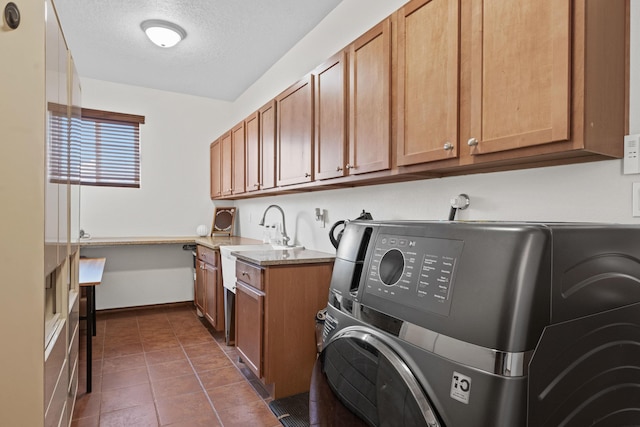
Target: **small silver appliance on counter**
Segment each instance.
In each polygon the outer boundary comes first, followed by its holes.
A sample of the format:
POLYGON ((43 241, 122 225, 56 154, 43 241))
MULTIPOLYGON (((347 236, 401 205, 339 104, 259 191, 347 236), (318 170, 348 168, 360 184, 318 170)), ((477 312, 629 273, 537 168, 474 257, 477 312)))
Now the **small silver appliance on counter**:
POLYGON ((337 249, 323 334, 322 368, 333 393, 352 411, 372 426, 486 427, 567 427, 640 425, 640 231, 639 226, 557 223, 441 222, 403 222, 349 221, 337 249))

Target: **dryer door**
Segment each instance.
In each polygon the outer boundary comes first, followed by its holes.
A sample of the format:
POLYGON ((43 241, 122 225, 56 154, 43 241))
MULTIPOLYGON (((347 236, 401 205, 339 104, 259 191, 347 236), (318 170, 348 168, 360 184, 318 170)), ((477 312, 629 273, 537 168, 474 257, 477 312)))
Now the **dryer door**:
POLYGON ((407 365, 394 350, 368 330, 346 330, 335 335, 323 350, 323 369, 334 393, 353 412, 373 426, 411 426, 442 427, 424 391, 407 365))

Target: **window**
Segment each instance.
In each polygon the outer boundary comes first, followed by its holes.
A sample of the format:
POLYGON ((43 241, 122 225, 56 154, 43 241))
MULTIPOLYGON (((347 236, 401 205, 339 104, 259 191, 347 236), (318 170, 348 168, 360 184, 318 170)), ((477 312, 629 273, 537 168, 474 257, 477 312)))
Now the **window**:
POLYGON ((113 186, 120 187, 140 187, 140 160, 139 125, 144 124, 145 116, 140 116, 87 109, 82 109, 80 177, 83 185, 113 186))
POLYGON ((51 182, 80 184, 84 185, 140 188, 140 158, 139 125, 145 123, 145 117, 141 116, 89 109, 82 109, 81 114, 66 115, 66 108, 49 104, 50 120, 49 126, 50 146, 49 178, 51 182))

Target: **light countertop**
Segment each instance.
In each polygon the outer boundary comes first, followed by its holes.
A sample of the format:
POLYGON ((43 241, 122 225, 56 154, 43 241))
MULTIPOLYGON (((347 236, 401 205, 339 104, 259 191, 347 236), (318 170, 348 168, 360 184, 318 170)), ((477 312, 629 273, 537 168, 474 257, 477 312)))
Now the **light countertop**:
POLYGON ((305 249, 292 249, 288 250, 273 250, 245 251, 232 253, 237 259, 261 266, 287 265, 292 264, 301 264, 324 263, 333 262, 335 258, 334 254, 305 249))
MULTIPOLYGON (((145 245, 182 244, 198 244, 216 250, 221 246, 232 245, 241 245, 262 244, 261 240, 232 236, 218 236, 210 237, 188 236, 146 236, 142 237, 98 237, 87 239, 81 239, 79 243, 81 247, 99 247, 145 245)), ((318 251, 299 248, 286 250, 262 250, 235 252, 234 254, 237 258, 256 265, 265 266, 296 264, 328 263, 334 261, 335 255, 318 251)))
POLYGON ((257 240, 233 236, 220 236, 210 237, 188 236, 153 236, 133 237, 93 237, 89 239, 80 239, 78 243, 83 247, 121 246, 126 245, 149 245, 172 244, 200 244, 216 250, 222 245, 257 244, 262 242, 257 240))

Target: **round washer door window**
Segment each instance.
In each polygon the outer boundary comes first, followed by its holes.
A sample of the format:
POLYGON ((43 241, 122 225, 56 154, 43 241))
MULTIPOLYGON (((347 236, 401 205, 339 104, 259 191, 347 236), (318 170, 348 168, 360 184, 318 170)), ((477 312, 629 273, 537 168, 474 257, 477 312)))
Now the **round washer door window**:
POLYGON ((323 370, 332 389, 338 398, 352 411, 372 426, 425 427, 442 427, 424 391, 406 365, 392 349, 369 332, 351 330, 335 336, 323 351, 323 370))

